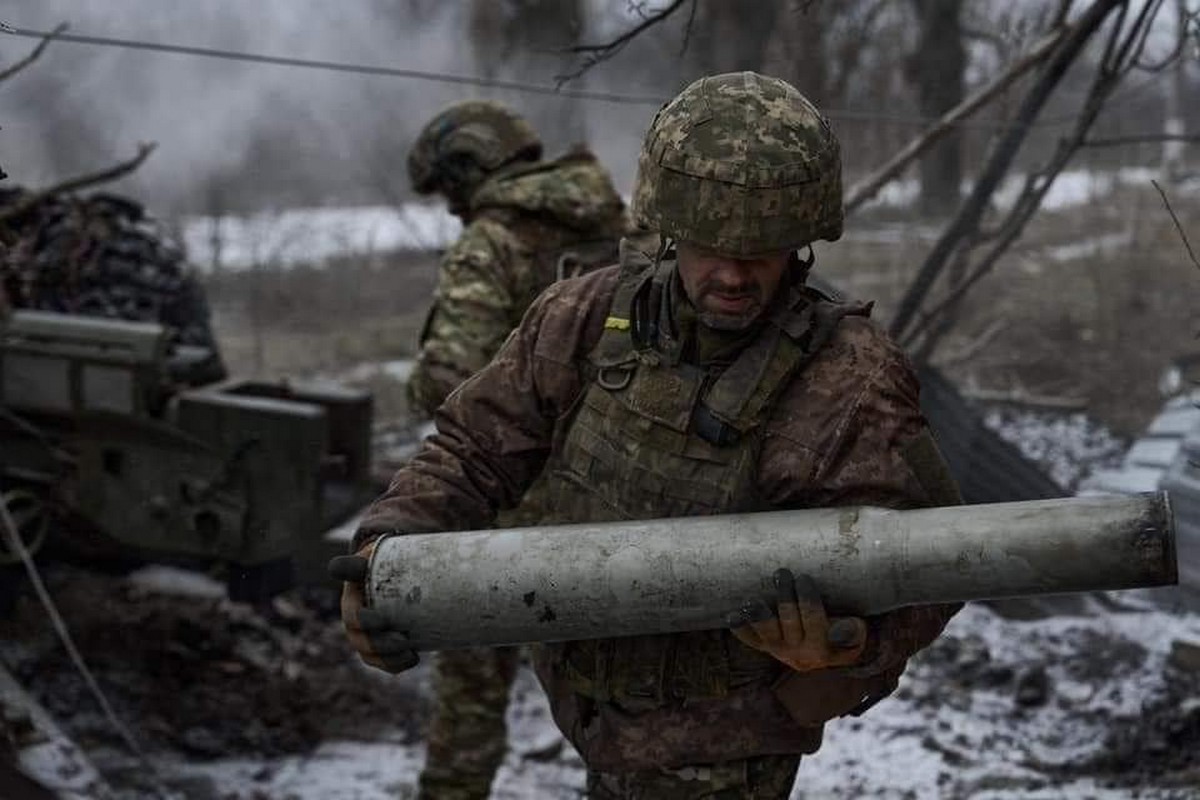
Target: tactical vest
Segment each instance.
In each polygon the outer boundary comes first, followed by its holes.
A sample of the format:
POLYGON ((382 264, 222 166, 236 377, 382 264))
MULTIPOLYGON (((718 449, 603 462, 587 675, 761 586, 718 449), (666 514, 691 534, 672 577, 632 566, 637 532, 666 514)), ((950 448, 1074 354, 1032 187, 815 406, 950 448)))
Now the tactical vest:
MULTIPOLYGON (((556 282, 610 266, 617 262, 621 231, 616 223, 620 220, 610 220, 608 230, 600 220, 596 227, 583 231, 568 228, 552 218, 546 218, 513 208, 485 208, 478 216, 500 223, 517 239, 532 267, 529 273, 516 276, 519 282, 513 288, 515 300, 511 322, 514 327, 519 323, 526 309, 542 291, 556 282)), ((542 524, 545 517, 546 479, 540 478, 527 490, 518 507, 500 512, 496 522, 499 527, 520 527, 542 524)))
MULTIPOLYGON (((605 521, 746 512, 767 509, 754 487, 763 429, 775 402, 793 379, 828 341, 842 316, 867 313, 865 307, 838 304, 806 287, 793 288, 773 306, 759 334, 725 369, 702 369, 681 360, 681 346, 664 324, 666 282, 674 279, 672 262, 656 265, 646 254, 623 247, 619 283, 601 337, 589 356, 591 382, 583 391, 546 467, 549 522, 605 521)), ((698 699, 723 697, 742 688, 769 686, 784 669, 772 656, 744 646, 725 629, 680 634, 579 641, 542 647, 536 655, 541 679, 599 703, 613 703, 631 712, 683 705, 698 699)))
POLYGON ((492 220, 502 225, 516 238, 533 268, 530 274, 521 276, 523 285, 516 287, 518 292, 517 314, 514 323, 519 322, 524 310, 544 289, 561 280, 578 276, 616 263, 622 230, 615 225, 607 229, 601 226, 585 231, 571 229, 551 218, 544 218, 532 215, 526 211, 508 208, 486 208, 479 213, 479 218, 492 220))

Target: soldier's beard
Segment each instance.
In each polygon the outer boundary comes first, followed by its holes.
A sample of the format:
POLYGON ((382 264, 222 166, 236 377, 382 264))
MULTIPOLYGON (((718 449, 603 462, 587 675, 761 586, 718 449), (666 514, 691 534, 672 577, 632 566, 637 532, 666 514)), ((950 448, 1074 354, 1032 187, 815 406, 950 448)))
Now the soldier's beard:
POLYGON ((706 283, 699 287, 699 296, 693 300, 699 321, 711 329, 726 331, 741 331, 751 327, 761 316, 764 306, 760 287, 756 285, 746 285, 735 287, 713 283, 706 283), (737 310, 723 310, 711 307, 723 301, 744 304, 744 308, 737 310))

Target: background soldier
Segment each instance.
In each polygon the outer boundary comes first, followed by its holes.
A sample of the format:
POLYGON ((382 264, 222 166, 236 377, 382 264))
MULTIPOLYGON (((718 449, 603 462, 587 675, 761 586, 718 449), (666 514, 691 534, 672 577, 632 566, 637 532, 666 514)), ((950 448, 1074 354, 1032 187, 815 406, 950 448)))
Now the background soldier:
MULTIPOLYGON (((817 239, 836 240, 842 228, 840 147, 825 118, 787 82, 738 72, 696 81, 657 114, 644 141, 634 201, 635 223, 661 234, 663 244, 650 251, 624 241, 619 266, 555 285, 540 297, 494 360, 457 390, 438 411, 438 431, 371 509, 355 540, 359 553, 367 556, 380 535, 485 528, 498 508, 512 506, 540 473, 548 483, 549 521, 596 521, 826 506, 913 507, 953 503, 956 494, 918 408, 918 384, 906 357, 868 317, 869 306, 836 303, 803 285, 808 265, 796 252, 817 239)), ((774 575, 777 595, 769 605, 753 597, 730 617, 731 629, 541 645, 535 660, 557 723, 585 759, 593 797, 787 798, 801 754, 817 751, 827 719, 861 711, 893 690, 908 658, 940 633, 955 607, 906 608, 868 619, 830 620, 811 581, 782 569, 774 575)), ((350 640, 368 663, 395 671, 416 662, 400 635, 382 635, 362 603, 362 585, 346 583, 342 613, 350 640)))
POLYGON ((417 364, 408 386, 411 407, 430 415, 457 385, 489 362, 536 296, 554 281, 616 262, 618 240, 627 230, 624 206, 609 176, 589 151, 579 148, 554 161, 541 161, 542 143, 528 122, 498 102, 469 100, 446 108, 425 126, 409 154, 408 169, 413 189, 422 194, 439 193, 446 199, 450 211, 464 221, 465 230, 441 260, 435 300, 422 331, 417 364))
MULTIPOLYGON (((538 294, 556 280, 616 262, 618 240, 627 227, 624 206, 608 175, 589 152, 579 149, 555 161, 541 162, 542 144, 530 124, 504 106, 490 101, 467 101, 447 107, 425 126, 408 156, 408 169, 413 188, 421 194, 440 193, 466 228, 441 261, 435 301, 422 332, 419 356, 408 385, 410 408, 430 416, 452 390, 491 359, 538 294)), ((505 710, 518 663, 517 648, 477 649, 440 653, 435 663, 435 708, 428 740, 428 754, 420 785, 420 797, 451 800, 485 798, 506 750, 505 710)), ((503 520, 505 524, 535 524, 539 510, 533 497, 503 520)))

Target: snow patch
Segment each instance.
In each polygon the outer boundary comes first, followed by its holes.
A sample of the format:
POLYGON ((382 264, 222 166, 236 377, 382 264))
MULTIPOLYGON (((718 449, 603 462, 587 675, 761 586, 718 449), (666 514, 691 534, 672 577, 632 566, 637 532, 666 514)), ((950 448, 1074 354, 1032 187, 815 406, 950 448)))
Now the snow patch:
POLYGON ((409 202, 401 207, 381 206, 333 208, 301 208, 255 214, 247 217, 225 216, 218 218, 203 216, 186 217, 181 222, 182 238, 191 262, 204 271, 219 264, 220 268, 237 270, 266 265, 283 266, 321 263, 331 258, 404 250, 425 251, 443 249, 460 236, 461 223, 442 206, 409 202))
MULTIPOLYGON (((1150 187, 1150 181, 1161 177, 1161 169, 1146 167, 1128 167, 1113 171, 1067 170, 1060 173, 1043 199, 1041 210, 1062 211, 1092 202, 1109 194, 1121 185, 1138 185, 1150 187)), ((918 200, 920 189, 919 181, 912 177, 887 183, 863 208, 884 207, 909 207, 918 200)), ((1001 209, 1010 209, 1023 188, 1026 176, 1022 174, 1014 174, 1006 178, 993 196, 993 202, 1001 209)), ((1200 189, 1200 183, 1188 182, 1176 186, 1178 192, 1194 196, 1200 189)), ((962 190, 964 197, 973 188, 971 183, 964 183, 962 190)))
POLYGON ((202 573, 164 565, 150 565, 131 572, 126 579, 132 585, 149 592, 193 597, 205 599, 220 599, 226 597, 226 585, 202 573))
POLYGON ((984 423, 1002 438, 1016 446, 1024 456, 1038 464, 1058 485, 1073 491, 1084 478, 1095 470, 1118 465, 1126 451, 1126 443, 1106 428, 1082 413, 1067 414, 1006 408, 991 408, 983 415, 984 423))

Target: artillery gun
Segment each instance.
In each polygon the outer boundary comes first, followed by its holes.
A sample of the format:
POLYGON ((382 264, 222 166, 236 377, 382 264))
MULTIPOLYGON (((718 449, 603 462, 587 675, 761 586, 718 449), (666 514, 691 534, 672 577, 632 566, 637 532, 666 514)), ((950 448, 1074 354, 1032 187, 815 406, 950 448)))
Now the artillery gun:
MULTIPOLYGON (((370 479, 372 399, 368 393, 335 385, 263 382, 239 379, 201 383, 214 355, 205 348, 171 343, 169 328, 160 324, 19 309, 0 322, 0 497, 15 521, 27 550, 59 549, 92 562, 108 558, 191 564, 228 563, 230 597, 254 600, 287 588, 307 561, 323 562, 321 534, 362 507, 377 491, 370 479)), ((16 555, 0 546, 0 562, 14 562, 16 555)))

